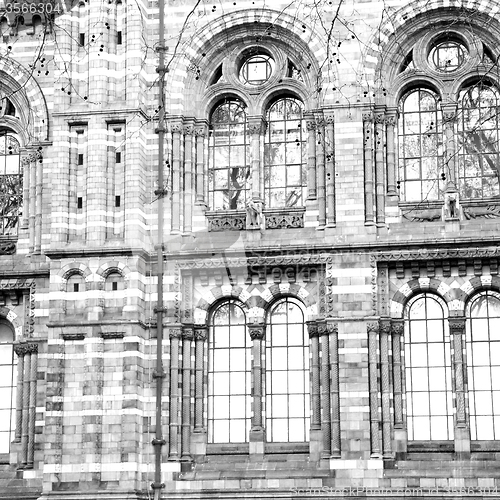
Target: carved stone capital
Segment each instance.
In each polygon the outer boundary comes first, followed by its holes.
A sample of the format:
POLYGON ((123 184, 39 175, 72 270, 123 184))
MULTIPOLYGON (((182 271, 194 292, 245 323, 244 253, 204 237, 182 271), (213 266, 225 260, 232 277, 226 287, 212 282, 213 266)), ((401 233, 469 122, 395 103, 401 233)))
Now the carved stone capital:
POLYGON ((317 125, 315 120, 313 119, 309 119, 307 120, 306 121, 306 127, 308 131, 312 131, 316 130, 317 125))
POLYGON ((14 347, 14 351, 18 357, 22 357, 28 352, 27 348, 27 344, 23 343, 19 344, 15 344, 14 347))
POLYGON ((188 135, 190 136, 194 134, 194 126, 191 124, 187 124, 189 125, 185 125, 183 131, 184 129, 184 135, 188 135))
POLYGON ((25 345, 27 350, 26 352, 31 354, 38 353, 38 344, 36 343, 29 343, 25 345))
POLYGON ((392 334, 395 335, 402 335, 404 332, 404 321, 402 320, 398 321, 392 321, 391 325, 392 329, 392 334))
POLYGON ((368 334, 373 333, 378 333, 379 331, 379 323, 377 322, 370 322, 368 323, 367 324, 367 330, 368 334))
POLYGON ((182 330, 181 327, 170 327, 169 330, 169 338, 172 339, 177 339, 181 338, 182 334, 182 330))
POLYGON ((254 116, 248 117, 248 121, 247 128, 248 132, 252 135, 262 135, 266 132, 267 124, 265 120, 264 120, 262 116, 254 116))
POLYGON ((465 331, 465 318, 450 318, 449 321, 449 329, 451 334, 454 335, 462 335, 465 331))
POLYGON ((206 341, 208 337, 208 327, 204 325, 195 325, 194 328, 194 337, 196 341, 206 341))
POLYGON ((249 334, 252 340, 261 340, 264 338, 265 334, 265 324, 250 324, 252 325, 248 325, 248 328, 249 334))
POLYGON ((362 113, 362 118, 363 122, 372 122, 373 120, 373 112, 371 111, 367 111, 362 113))
POLYGON ((386 118, 386 117, 385 113, 376 113, 374 117, 374 119, 375 123, 381 125, 385 124, 386 118))
POLYGON ((192 325, 184 325, 182 328, 182 336, 183 340, 193 340, 194 338, 194 330, 192 325))
POLYGON ((394 115, 390 115, 386 116, 386 125, 391 127, 395 127, 397 123, 397 117, 394 115))
POLYGON ((306 323, 307 325, 309 338, 317 337, 319 334, 318 329, 318 325, 316 321, 307 321, 306 323))
POLYGON ((194 129, 194 133, 196 137, 204 137, 207 135, 208 129, 207 125, 196 125, 194 129))
POLYGON ((322 320, 317 322, 318 332, 318 334, 319 336, 326 335, 329 333, 327 328, 327 324, 326 321, 322 320))
POLYGON ((379 326, 379 332, 382 334, 390 335, 391 333, 391 324, 390 320, 381 320, 379 326))
POLYGON ((338 332, 338 323, 328 322, 327 323, 327 330, 328 334, 337 334, 338 332))

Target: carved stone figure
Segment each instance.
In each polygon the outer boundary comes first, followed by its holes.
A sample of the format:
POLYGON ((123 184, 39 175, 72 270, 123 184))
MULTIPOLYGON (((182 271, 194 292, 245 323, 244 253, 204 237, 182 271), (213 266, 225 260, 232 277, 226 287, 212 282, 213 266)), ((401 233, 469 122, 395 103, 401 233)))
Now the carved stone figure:
POLYGON ((246 220, 246 229, 260 229, 262 225, 262 202, 252 199, 248 201, 246 208, 247 213, 246 220))

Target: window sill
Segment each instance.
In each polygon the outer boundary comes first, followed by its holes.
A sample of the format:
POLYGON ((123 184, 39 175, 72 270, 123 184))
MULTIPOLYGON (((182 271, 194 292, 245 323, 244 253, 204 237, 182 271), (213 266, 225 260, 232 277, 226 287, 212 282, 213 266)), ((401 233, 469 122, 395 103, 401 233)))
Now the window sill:
POLYGON ((249 454, 249 443, 229 443, 225 444, 221 443, 219 444, 207 444, 207 455, 224 455, 228 454, 230 455, 235 454, 233 455, 249 454))

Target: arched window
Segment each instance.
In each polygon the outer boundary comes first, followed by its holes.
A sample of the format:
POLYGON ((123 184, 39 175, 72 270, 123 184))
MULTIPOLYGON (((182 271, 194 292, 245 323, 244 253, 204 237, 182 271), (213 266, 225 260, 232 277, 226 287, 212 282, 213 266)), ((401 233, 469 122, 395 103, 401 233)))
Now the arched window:
POLYGON ((408 434, 408 440, 448 440, 453 439, 453 425, 450 342, 447 318, 447 309, 445 304, 439 297, 425 293, 412 298, 406 309, 405 334, 405 348, 406 410, 408 434))
POLYGON ((247 331, 245 314, 242 308, 234 301, 227 301, 220 305, 212 314, 208 345, 208 443, 240 443, 248 441, 250 427, 251 405, 251 342, 247 331))
POLYGON ((269 314, 266 336, 265 362, 266 372, 266 396, 265 405, 267 442, 303 442, 309 440, 310 411, 309 388, 309 341, 304 322, 304 313, 299 303, 290 297, 276 303, 272 308, 269 314))
POLYGON ((441 163, 442 147, 442 135, 441 113, 437 94, 427 89, 418 88, 409 92, 401 99, 399 107, 400 114, 398 127, 399 141, 399 184, 401 201, 431 201, 441 199, 444 186, 441 163))
POLYGON ((10 443, 14 440, 15 422, 16 390, 16 374, 17 356, 14 355, 13 345, 14 339, 14 333, 12 327, 4 320, 0 320, 0 453, 8 453, 10 450, 10 443))
POLYGON ((468 374, 468 392, 471 440, 500 440, 500 293, 489 291, 485 291, 472 299, 467 308, 466 337, 467 366, 468 374))
POLYGON ((458 122, 458 130, 459 146, 458 151, 459 173, 459 188, 462 198, 480 198, 500 195, 499 186, 500 158, 499 144, 500 136, 499 132, 500 128, 499 117, 500 93, 497 88, 484 81, 462 89, 459 95, 458 122))
POLYGON ((226 210, 245 209, 250 183, 250 162, 247 129, 247 119, 243 102, 233 99, 224 101, 215 108, 210 118, 209 143, 209 169, 208 173, 209 189, 209 205, 212 210, 226 210))
POLYGON ((17 235, 19 217, 22 210, 22 174, 20 168, 20 146, 19 142, 14 136, 4 133, 0 138, 0 235, 17 235))
POLYGON ((267 208, 280 207, 295 207, 304 205, 306 186, 306 149, 305 145, 306 133, 303 117, 303 104, 297 99, 290 97, 286 97, 278 100, 269 107, 267 114, 268 127, 265 135, 264 156, 264 186, 265 204, 267 208))

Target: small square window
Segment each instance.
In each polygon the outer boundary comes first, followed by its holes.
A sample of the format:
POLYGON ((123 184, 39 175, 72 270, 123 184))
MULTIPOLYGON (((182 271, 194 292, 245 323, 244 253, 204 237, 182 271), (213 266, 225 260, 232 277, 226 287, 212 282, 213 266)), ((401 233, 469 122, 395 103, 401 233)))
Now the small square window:
POLYGON ((118 290, 118 283, 114 281, 113 283, 112 281, 112 290, 114 291, 118 290))
POLYGON ((74 283, 73 286, 73 291, 75 292, 79 292, 79 283, 74 283))
POLYGON ((80 33, 79 36, 79 44, 80 46, 84 46, 85 42, 85 35, 84 33, 80 33))
POLYGON ((77 200, 77 207, 78 209, 82 209, 83 207, 83 199, 82 197, 78 197, 77 200))
POLYGON ((117 31, 117 45, 122 45, 122 33, 121 31, 117 31))
POLYGON ((120 207, 121 205, 121 198, 118 194, 116 197, 115 195, 115 207, 120 207))
POLYGON ((84 161, 84 155, 82 154, 78 154, 78 165, 83 165, 84 161))
POLYGON ((117 163, 121 163, 121 152, 116 152, 115 157, 115 162, 117 163))

